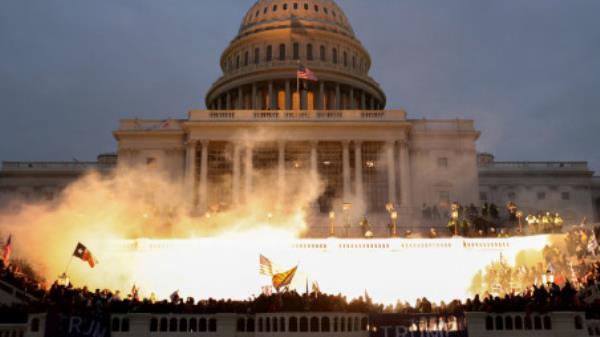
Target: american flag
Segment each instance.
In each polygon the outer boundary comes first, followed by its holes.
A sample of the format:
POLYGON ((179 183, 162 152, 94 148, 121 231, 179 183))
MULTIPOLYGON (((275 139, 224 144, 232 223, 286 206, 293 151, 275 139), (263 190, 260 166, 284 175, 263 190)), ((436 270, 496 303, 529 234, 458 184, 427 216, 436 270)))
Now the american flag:
POLYGON ((301 79, 318 82, 318 79, 315 75, 311 70, 307 68, 302 65, 299 65, 297 72, 297 76, 300 80, 301 79))
POLYGON ((271 261, 269 259, 262 255, 260 255, 260 267, 259 271, 260 275, 273 276, 273 269, 271 261))

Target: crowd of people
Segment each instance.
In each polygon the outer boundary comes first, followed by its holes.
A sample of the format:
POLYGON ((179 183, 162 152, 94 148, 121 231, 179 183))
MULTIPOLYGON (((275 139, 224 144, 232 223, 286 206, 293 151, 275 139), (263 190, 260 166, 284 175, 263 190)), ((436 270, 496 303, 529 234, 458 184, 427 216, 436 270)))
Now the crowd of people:
MULTIPOLYGON (((430 238, 436 238, 442 236, 483 237, 507 237, 515 235, 528 235, 562 233, 565 226, 565 221, 559 213, 547 211, 527 214, 520 210, 514 202, 510 201, 506 205, 505 216, 501 216, 498 205, 486 202, 480 207, 473 204, 466 206, 456 202, 443 206, 423 204, 421 212, 421 224, 430 228, 426 235, 430 238), (438 231, 438 228, 445 225, 446 231, 438 231)), ((582 223, 588 222, 584 218, 582 223)))
POLYGON ((25 322, 27 312, 59 312, 64 314, 97 315, 112 313, 237 313, 241 314, 271 312, 351 312, 374 313, 392 312, 410 314, 418 313, 448 315, 460 315, 469 311, 500 312, 513 311, 542 312, 564 310, 587 311, 589 316, 600 312, 600 300, 590 303, 581 300, 581 294, 585 287, 600 281, 600 263, 583 259, 580 264, 570 266, 563 255, 552 246, 548 246, 544 251, 545 263, 529 269, 523 282, 531 282, 532 286, 521 292, 514 290, 497 293, 487 291, 464 302, 457 300, 447 303, 434 304, 425 298, 419 299, 415 306, 400 302, 394 307, 374 303, 367 295, 351 300, 341 295, 329 295, 315 291, 303 294, 293 291, 289 291, 277 294, 265 294, 242 301, 207 299, 198 301, 191 297, 182 298, 175 292, 169 300, 158 301, 153 298, 140 298, 135 288, 126 296, 107 290, 90 290, 85 287, 77 288, 68 283, 55 282, 48 290, 43 290, 40 286, 32 287, 34 280, 23 280, 22 276, 14 275, 14 270, 0 266, 1 280, 19 287, 25 291, 32 290, 36 298, 31 300, 27 305, 0 306, 0 322, 25 322), (550 264, 554 270, 551 277, 546 269, 550 264), (570 273, 573 278, 557 275, 570 273), (541 274, 549 277, 537 278, 541 274))

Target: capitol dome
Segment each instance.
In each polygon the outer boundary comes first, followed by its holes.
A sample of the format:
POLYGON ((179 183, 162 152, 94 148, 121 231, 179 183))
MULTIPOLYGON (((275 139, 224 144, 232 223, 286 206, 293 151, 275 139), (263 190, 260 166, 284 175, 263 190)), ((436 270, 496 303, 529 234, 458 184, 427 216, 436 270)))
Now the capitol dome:
POLYGON ((220 110, 231 109, 284 110, 333 110, 356 109, 372 110, 385 108, 386 98, 383 90, 368 74, 371 64, 370 56, 357 38, 348 19, 342 9, 332 0, 258 0, 244 16, 237 35, 222 54, 220 63, 223 74, 209 90, 206 96, 206 104, 209 109, 220 110), (300 65, 309 68, 320 81, 314 82, 304 80, 298 91, 296 71, 300 65))

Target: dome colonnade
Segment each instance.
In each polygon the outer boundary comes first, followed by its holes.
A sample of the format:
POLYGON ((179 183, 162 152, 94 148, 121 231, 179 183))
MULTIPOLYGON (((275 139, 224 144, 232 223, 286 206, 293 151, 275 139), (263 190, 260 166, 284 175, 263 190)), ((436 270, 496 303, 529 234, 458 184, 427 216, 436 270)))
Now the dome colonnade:
POLYGON ((223 53, 220 62, 223 76, 214 83, 206 96, 206 106, 212 110, 236 109, 263 110, 345 110, 349 109, 374 110, 384 109, 386 99, 381 87, 368 75, 371 63, 370 56, 356 37, 345 14, 332 0, 260 0, 245 15, 238 34, 223 53), (303 81, 298 88, 296 74, 299 64, 306 66, 320 78, 318 82, 303 81))

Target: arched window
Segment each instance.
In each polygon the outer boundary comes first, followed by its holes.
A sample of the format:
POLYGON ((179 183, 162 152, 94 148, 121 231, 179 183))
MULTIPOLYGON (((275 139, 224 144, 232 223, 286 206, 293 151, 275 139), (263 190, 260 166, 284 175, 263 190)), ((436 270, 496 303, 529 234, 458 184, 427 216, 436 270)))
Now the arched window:
POLYGON ((330 330, 330 321, 329 317, 325 317, 327 316, 321 318, 321 331, 324 332, 329 332, 330 330))
POLYGON ((266 60, 267 62, 271 62, 272 60, 272 46, 270 45, 268 45, 266 51, 266 60))
POLYGON ((544 330, 551 330, 552 328, 552 324, 551 319, 550 317, 546 315, 543 319, 544 326, 544 330))
POLYGON ((259 64, 260 60, 260 50, 259 48, 255 48, 254 55, 254 62, 255 64, 259 64))
POLYGON ((239 318, 237 319, 236 330, 238 332, 245 332, 246 325, 245 325, 246 323, 244 318, 239 318))
POLYGON ((129 332, 129 319, 127 318, 123 318, 121 321, 121 332, 129 332))
POLYGON ((500 316, 496 316, 495 323, 495 329, 498 330, 503 330, 503 326, 504 326, 502 317, 500 316))
POLYGON ((208 320, 208 328, 209 332, 216 332, 217 330, 217 324, 216 319, 212 318, 208 320))
POLYGON ((296 317, 290 317, 289 322, 289 332, 297 332, 298 330, 298 322, 296 317))
POLYGON ((359 329, 359 321, 358 317, 355 317, 354 320, 354 331, 358 331, 359 329))
POLYGON ((266 332, 270 332, 271 330, 271 321, 269 317, 265 318, 265 330, 266 332))
POLYGON ((485 324, 486 330, 494 330, 494 321, 492 317, 490 316, 486 316, 485 320, 485 324))
POLYGON ((505 326, 506 330, 513 330, 513 323, 512 316, 506 316, 505 319, 505 326))
POLYGON ((338 62, 338 57, 337 48, 333 48, 332 51, 332 60, 333 64, 337 64, 338 62))
POLYGON ((308 49, 306 50, 307 56, 307 60, 312 61, 313 59, 313 45, 311 44, 307 44, 306 48, 308 49))
POLYGON ((582 330, 583 328, 583 322, 581 316, 576 316, 574 320, 575 320, 575 329, 578 330, 582 330))
POLYGON ((526 316, 525 319, 525 330, 532 330, 532 321, 530 316, 526 316))
POLYGON ((246 330, 248 332, 255 332, 255 322, 254 318, 249 318, 247 319, 246 330))
POLYGON ((340 324, 340 330, 341 332, 345 332, 346 325, 346 321, 345 317, 341 317, 340 324))
POLYGON ((518 330, 522 330, 523 328, 523 321, 521 316, 516 316, 515 319, 515 329, 518 330))
POLYGON ((39 328, 40 322, 38 318, 33 318, 31 322, 31 331, 34 332, 38 332, 39 330, 39 328))
POLYGON ((283 5, 283 10, 287 10, 288 8, 288 7, 287 3, 283 5))
POLYGON ((275 12, 277 11, 277 5, 273 5, 272 11, 275 12))
POLYGON ((318 5, 314 5, 314 8, 315 12, 319 12, 319 8, 318 5))
POLYGON ((285 60, 286 56, 286 48, 285 44, 280 44, 279 47, 279 60, 285 60))
POLYGON ((353 321, 351 317, 350 316, 347 320, 347 331, 349 332, 353 331, 353 321))
POLYGON ((167 319, 163 317, 162 319, 161 317, 160 324, 160 331, 162 332, 166 332, 168 327, 167 324, 167 319))
POLYGON ((320 48, 320 61, 326 61, 326 50, 324 45, 321 45, 320 48))
POLYGON ((181 318, 179 322, 179 331, 182 332, 187 332, 187 319, 183 318, 181 318))
POLYGON ((273 317, 272 320, 272 324, 273 332, 278 332, 278 321, 277 317, 273 317))
POLYGON ((120 327, 120 323, 118 318, 114 317, 112 320, 111 327, 111 331, 116 332, 118 332, 120 327))
POLYGON ((298 9, 298 3, 294 3, 293 5, 293 9, 296 10, 298 9))
POLYGON ((249 53, 247 50, 244 54, 244 67, 247 67, 249 63, 249 53))
POLYGON ((307 317, 301 317, 300 320, 299 327, 299 331, 302 332, 308 332, 308 321, 307 317))
POLYGON ((319 319, 316 317, 312 317, 310 321, 310 331, 313 332, 319 332, 319 319))
POLYGON ((201 318, 199 321, 199 327, 198 331, 201 332, 206 332, 207 330, 207 322, 206 318, 201 318))
POLYGON ((309 9, 309 6, 306 2, 304 5, 304 9, 307 10, 309 9))
POLYGON ((338 332, 338 327, 339 321, 338 317, 334 317, 333 330, 333 332, 338 332))
POLYGON ((195 318, 191 318, 189 324, 190 333, 191 332, 196 332, 197 330, 197 319, 195 318))
POLYGON ((150 332, 156 332, 158 329, 158 320, 156 318, 152 318, 150 322, 150 332))
POLYGON ((259 332, 263 332, 264 330, 263 318, 259 318, 258 321, 258 330, 259 332))
POLYGON ((534 319, 534 330, 540 330, 542 329, 542 325, 540 316, 535 316, 534 319))
POLYGON ((285 318, 281 317, 279 320, 280 330, 281 332, 285 332, 286 331, 285 324, 285 318))
POLYGON ((293 46, 293 58, 294 60, 298 60, 300 58, 299 43, 294 43, 293 46))
POLYGON ((368 323, 368 319, 365 317, 364 316, 361 320, 361 331, 367 331, 368 323))
POLYGON ((175 318, 171 318, 169 324, 169 330, 170 332, 174 332, 177 331, 177 319, 175 318))

